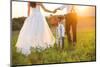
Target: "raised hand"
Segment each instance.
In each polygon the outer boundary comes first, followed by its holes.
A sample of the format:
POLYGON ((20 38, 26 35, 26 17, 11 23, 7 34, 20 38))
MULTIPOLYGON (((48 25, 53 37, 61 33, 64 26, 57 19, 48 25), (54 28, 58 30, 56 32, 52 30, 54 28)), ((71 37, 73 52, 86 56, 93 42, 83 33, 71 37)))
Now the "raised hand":
POLYGON ((56 11, 58 10, 62 10, 60 8, 56 8, 53 12, 54 13, 58 12, 56 11))
POLYGON ((60 8, 56 8, 56 10, 62 10, 60 8))
POLYGON ((58 12, 57 11, 56 8, 53 12, 54 13, 58 12))

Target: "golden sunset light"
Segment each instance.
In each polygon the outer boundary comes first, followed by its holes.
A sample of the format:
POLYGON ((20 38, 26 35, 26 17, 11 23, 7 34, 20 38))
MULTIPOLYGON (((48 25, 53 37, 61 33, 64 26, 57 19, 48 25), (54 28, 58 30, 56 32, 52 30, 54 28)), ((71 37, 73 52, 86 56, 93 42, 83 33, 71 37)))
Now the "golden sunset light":
POLYGON ((83 12, 87 10, 87 7, 85 6, 77 6, 76 9, 81 12, 83 12))
POLYGON ((75 8, 78 15, 85 16, 94 16, 95 14, 95 8, 90 6, 76 6, 75 8))
MULTIPOLYGON (((27 17, 28 16, 27 12, 28 14, 27 10, 28 12, 28 3, 26 2, 12 2, 12 18, 17 17, 19 17, 23 16, 27 17)), ((94 12, 94 7, 88 6, 75 5, 75 10, 79 16, 94 16, 95 10, 94 12)), ((55 4, 43 3, 44 6, 50 10, 53 10, 63 5, 64 4, 55 4)), ((66 14, 66 9, 62 9, 64 10, 59 10, 55 13, 52 15, 61 15, 66 14)), ((42 8, 41 10, 43 15, 46 16, 50 15, 51 13, 44 12, 42 8)))

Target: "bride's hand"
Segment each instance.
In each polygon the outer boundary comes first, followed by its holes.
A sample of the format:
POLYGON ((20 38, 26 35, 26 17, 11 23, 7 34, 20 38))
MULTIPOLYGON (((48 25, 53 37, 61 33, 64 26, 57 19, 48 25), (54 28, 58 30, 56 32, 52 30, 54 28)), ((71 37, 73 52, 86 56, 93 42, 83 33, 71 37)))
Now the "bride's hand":
POLYGON ((62 10, 60 8, 56 8, 55 10, 62 10))
POLYGON ((53 12, 54 13, 58 12, 56 11, 58 10, 62 10, 60 8, 56 8, 53 12))
POLYGON ((52 12, 55 13, 57 12, 57 9, 56 9, 52 12))

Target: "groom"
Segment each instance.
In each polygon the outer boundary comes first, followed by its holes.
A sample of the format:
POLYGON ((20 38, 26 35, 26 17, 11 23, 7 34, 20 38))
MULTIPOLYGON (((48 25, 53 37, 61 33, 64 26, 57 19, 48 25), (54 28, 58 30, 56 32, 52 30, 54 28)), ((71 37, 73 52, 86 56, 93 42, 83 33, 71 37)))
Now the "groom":
POLYGON ((72 43, 74 45, 76 45, 77 40, 76 37, 77 33, 76 35, 77 27, 77 15, 75 11, 75 7, 72 5, 66 5, 62 6, 56 9, 57 10, 63 10, 61 9, 67 8, 67 10, 65 16, 65 23, 66 29, 65 27, 66 31, 66 32, 68 39, 69 44, 72 43), (74 37, 71 37, 71 35, 70 31, 73 31, 72 32, 72 36, 74 37), (71 29, 72 29, 73 30, 71 30, 71 29))

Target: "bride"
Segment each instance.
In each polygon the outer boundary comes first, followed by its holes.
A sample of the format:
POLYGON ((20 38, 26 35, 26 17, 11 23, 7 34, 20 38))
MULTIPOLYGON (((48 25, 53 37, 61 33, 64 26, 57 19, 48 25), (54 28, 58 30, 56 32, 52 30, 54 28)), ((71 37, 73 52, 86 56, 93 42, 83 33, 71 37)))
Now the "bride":
POLYGON ((25 55, 29 55, 31 52, 31 48, 34 48, 39 51, 42 50, 47 49, 45 48, 53 47, 55 42, 55 39, 46 21, 44 16, 42 15, 40 11, 40 7, 44 9, 43 10, 47 12, 53 13, 57 12, 55 10, 53 11, 48 10, 41 4, 43 3, 39 3, 31 2, 29 3, 32 8, 32 14, 27 18, 26 19, 19 34, 18 39, 16 44, 17 52, 20 52, 25 55))

